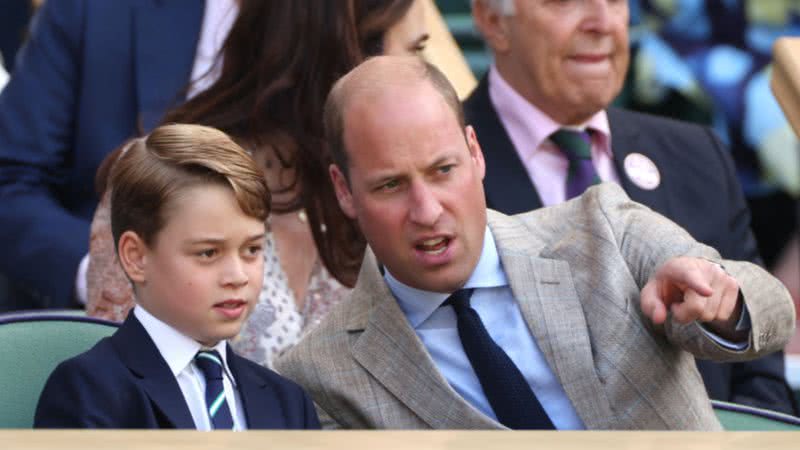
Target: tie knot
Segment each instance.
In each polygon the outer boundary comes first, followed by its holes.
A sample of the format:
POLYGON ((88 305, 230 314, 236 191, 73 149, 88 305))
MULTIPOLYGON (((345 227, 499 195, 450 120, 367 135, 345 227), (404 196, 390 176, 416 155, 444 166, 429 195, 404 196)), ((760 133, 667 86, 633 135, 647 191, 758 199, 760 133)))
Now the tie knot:
POLYGON ((564 153, 570 161, 581 160, 591 160, 591 136, 588 131, 578 131, 562 128, 551 135, 550 138, 564 153))
POLYGON ((461 289, 452 293, 445 301, 441 306, 453 306, 457 314, 467 308, 470 308, 470 299, 474 289, 461 289))
POLYGON ((223 365, 222 360, 219 354, 216 350, 201 350, 196 355, 194 360, 199 369, 202 371, 207 380, 222 380, 222 373, 223 365))

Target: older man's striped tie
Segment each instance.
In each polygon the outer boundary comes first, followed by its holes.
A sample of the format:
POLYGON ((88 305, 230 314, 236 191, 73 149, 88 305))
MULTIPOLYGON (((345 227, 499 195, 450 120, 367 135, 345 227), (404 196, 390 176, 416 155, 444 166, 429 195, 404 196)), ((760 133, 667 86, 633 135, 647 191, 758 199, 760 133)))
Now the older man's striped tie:
POLYGON ((230 409, 226 400, 223 382, 223 363, 219 353, 215 350, 200 350, 195 357, 195 363, 205 376, 206 382, 205 398, 208 415, 214 429, 225 429, 229 430, 233 428, 233 422, 230 409))
POLYGON ((580 195, 591 185, 599 183, 600 179, 593 165, 591 153, 591 134, 587 131, 582 132, 566 129, 561 129, 551 135, 550 138, 561 150, 567 158, 569 162, 566 184, 566 200, 580 195))

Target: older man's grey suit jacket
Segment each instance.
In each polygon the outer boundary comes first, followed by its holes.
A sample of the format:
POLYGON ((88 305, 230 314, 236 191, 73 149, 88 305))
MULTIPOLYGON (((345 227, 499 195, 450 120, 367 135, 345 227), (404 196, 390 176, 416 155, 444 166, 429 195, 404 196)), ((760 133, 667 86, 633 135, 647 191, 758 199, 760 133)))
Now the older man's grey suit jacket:
MULTIPOLYGON (((751 263, 721 260, 714 249, 695 242, 687 233, 661 216, 630 200, 617 185, 603 184, 570 202, 517 216, 506 216, 489 210, 488 223, 497 245, 501 262, 528 326, 583 422, 589 429, 720 429, 692 356, 722 360, 746 359, 778 349, 789 339, 794 327, 794 306, 782 284, 751 263), (639 291, 659 266, 669 257, 683 255, 698 256, 720 262, 739 283, 752 323, 748 349, 738 352, 727 350, 708 337, 697 324, 654 326, 640 312, 639 291)), ((426 429, 503 428, 465 402, 444 380, 385 284, 373 253, 367 253, 353 294, 277 364, 278 371, 305 387, 330 425, 348 428, 401 428, 426 429)))

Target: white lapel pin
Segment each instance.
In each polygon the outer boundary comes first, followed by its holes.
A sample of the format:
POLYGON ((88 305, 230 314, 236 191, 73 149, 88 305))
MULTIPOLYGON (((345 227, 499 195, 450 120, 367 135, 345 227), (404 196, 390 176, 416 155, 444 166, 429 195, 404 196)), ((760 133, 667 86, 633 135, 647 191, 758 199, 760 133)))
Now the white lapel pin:
POLYGON ((631 153, 624 158, 624 169, 627 176, 632 182, 640 188, 646 190, 652 190, 656 188, 660 185, 661 178, 659 170, 653 161, 646 156, 640 153, 631 153))

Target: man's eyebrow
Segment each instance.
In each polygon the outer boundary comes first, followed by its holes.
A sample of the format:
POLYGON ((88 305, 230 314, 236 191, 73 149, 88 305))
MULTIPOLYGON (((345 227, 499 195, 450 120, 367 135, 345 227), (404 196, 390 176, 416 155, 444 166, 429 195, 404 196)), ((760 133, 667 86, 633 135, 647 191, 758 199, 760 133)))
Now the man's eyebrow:
POLYGON ((400 173, 383 173, 385 174, 380 174, 372 178, 367 178, 367 184, 371 186, 377 185, 381 185, 389 181, 404 177, 404 175, 400 173))
POLYGON ((450 154, 448 154, 440 157, 435 160, 430 164, 429 164, 428 168, 434 168, 439 166, 447 162, 453 161, 455 159, 454 155, 450 154))

